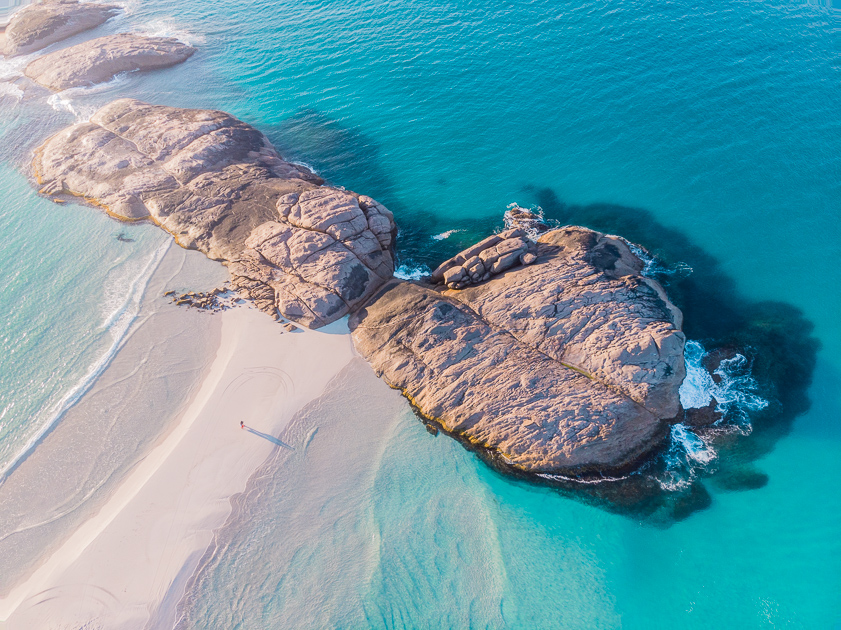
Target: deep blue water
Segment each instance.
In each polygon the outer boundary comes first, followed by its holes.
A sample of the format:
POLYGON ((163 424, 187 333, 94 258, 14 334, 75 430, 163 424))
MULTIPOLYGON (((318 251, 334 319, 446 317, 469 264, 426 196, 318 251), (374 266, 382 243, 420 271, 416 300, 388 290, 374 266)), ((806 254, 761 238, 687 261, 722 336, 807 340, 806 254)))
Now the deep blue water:
MULTIPOLYGON (((47 330, 37 351, 20 364, 8 349, 0 360, 0 455, 7 459, 49 414, 40 414, 69 390, 110 339, 89 335, 110 313, 101 305, 101 270, 141 264, 159 243, 144 226, 130 228, 138 238, 131 252, 113 246, 74 255, 82 246, 120 228, 91 209, 58 209, 31 194, 19 173, 39 115, 52 126, 68 123, 111 98, 128 95, 166 104, 224 109, 259 127, 290 157, 308 163, 333 182, 376 197, 392 209, 401 228, 401 260, 409 266, 430 264, 498 226, 507 204, 540 205, 549 217, 621 234, 692 270, 670 286, 686 313, 689 336, 707 342, 735 339, 756 348, 757 369, 774 383, 771 414, 754 419, 754 434, 722 449, 714 469, 735 460, 757 483, 703 482, 709 506, 665 526, 503 480, 453 442, 429 439, 412 417, 396 418, 367 494, 345 498, 347 512, 372 515, 379 533, 379 561, 363 593, 367 623, 385 627, 461 626, 467 617, 478 627, 649 628, 837 628, 841 623, 841 354, 841 219, 841 13, 826 4, 795 2, 497 2, 316 2, 252 0, 236 3, 154 0, 130 5, 130 14, 104 28, 175 32, 193 41, 201 51, 184 66, 151 75, 127 77, 102 89, 65 94, 41 111, 5 98, 2 126, 16 148, 0 173, 6 206, 0 216, 3 267, 37 284, 47 295, 28 305, 38 316, 5 319, 6 340, 47 330), (59 350, 69 344, 93 355, 57 371, 59 350), (28 252, 54 236, 57 221, 74 226, 39 257, 28 252), (399 600, 406 606, 397 614, 369 614, 399 600), (72 309, 44 308, 69 294, 72 309), (407 586, 409 575, 424 575, 423 588, 407 586), (53 268, 65 269, 66 284, 53 280, 53 268), (31 385, 54 373, 49 390, 31 385), (432 511, 434 523, 411 518, 432 511), (460 229, 438 242, 431 236, 460 229), (25 395, 13 411, 7 402, 25 395)), ((304 611, 309 592, 280 586, 282 574, 297 565, 268 566, 245 604, 214 591, 199 595, 204 614, 241 628, 280 625, 281 612, 304 611)), ((248 562, 220 559, 214 570, 238 583, 250 580, 248 562)), ((362 617, 338 607, 329 622, 337 627, 359 627, 362 617)), ((9 307, 28 291, 8 274, 2 297, 9 307)), ((335 540, 371 538, 362 518, 335 540)), ((253 522, 253 531, 268 537, 273 516, 271 509, 253 522)), ((324 584, 341 583, 342 575, 324 575, 324 584)))

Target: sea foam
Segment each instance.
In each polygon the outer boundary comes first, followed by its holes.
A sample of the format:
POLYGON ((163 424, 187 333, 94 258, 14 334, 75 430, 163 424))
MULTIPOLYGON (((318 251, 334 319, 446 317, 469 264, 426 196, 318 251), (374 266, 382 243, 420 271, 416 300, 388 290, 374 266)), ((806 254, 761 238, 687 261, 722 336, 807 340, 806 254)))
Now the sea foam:
POLYGON ((106 316, 103 326, 111 336, 111 342, 103 354, 99 356, 80 380, 45 414, 47 418, 19 451, 0 471, 0 483, 12 469, 18 465, 72 406, 82 398, 112 361, 124 343, 140 310, 140 305, 149 281, 171 245, 171 241, 167 240, 148 257, 140 270, 132 269, 132 274, 122 276, 131 280, 122 303, 116 306, 111 313, 106 316))
POLYGON ((419 280, 431 274, 430 268, 423 264, 419 265, 403 264, 398 267, 394 272, 394 277, 405 280, 419 280))
POLYGON ((435 241, 440 241, 448 238, 454 234, 460 232, 465 231, 458 229, 453 229, 431 236, 431 239, 435 241))
MULTIPOLYGON (((708 352, 700 342, 689 340, 685 346, 686 377, 679 390, 681 405, 686 409, 695 409, 707 407, 715 400, 715 410, 723 416, 714 425, 721 431, 739 432, 746 435, 751 432, 750 414, 768 407, 769 402, 756 393, 758 385, 751 373, 750 361, 741 354, 722 360, 713 374, 718 378, 718 383, 702 363, 708 352)), ((680 490, 689 486, 701 470, 706 470, 716 458, 717 454, 713 446, 686 425, 679 423, 671 427, 670 445, 665 455, 665 472, 658 480, 663 488, 670 491, 680 490)))
POLYGON ((700 342, 688 340, 685 347, 685 358, 687 375, 679 391, 682 406, 686 409, 707 407, 714 399, 716 403, 716 411, 723 415, 721 422, 739 426, 749 432, 750 428, 749 412, 760 411, 768 406, 769 402, 756 393, 758 385, 751 373, 751 365, 749 360, 741 354, 736 354, 731 358, 722 360, 713 374, 718 377, 718 383, 702 364, 707 352, 700 342))

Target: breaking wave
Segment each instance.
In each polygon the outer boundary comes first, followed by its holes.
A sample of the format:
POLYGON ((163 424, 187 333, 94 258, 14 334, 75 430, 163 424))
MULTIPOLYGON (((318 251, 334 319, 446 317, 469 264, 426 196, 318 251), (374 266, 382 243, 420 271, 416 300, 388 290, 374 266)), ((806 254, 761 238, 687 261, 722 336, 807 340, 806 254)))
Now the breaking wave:
POLYGON ((671 426, 670 446, 665 455, 665 468, 658 481, 663 489, 667 491, 678 491, 689 487, 695 479, 700 471, 707 469, 717 456, 715 449, 702 438, 685 425, 681 423, 671 426))
POLYGON ((431 274, 431 271, 428 266, 423 264, 418 265, 402 264, 394 272, 394 277, 405 280, 419 280, 431 274))
POLYGON ((83 104, 79 101, 88 96, 121 88, 128 79, 130 72, 124 72, 118 74, 108 81, 90 86, 70 88, 51 95, 47 98, 47 102, 55 112, 66 112, 72 114, 77 122, 87 122, 100 107, 95 104, 83 104))
MULTIPOLYGON (((721 418, 712 425, 719 431, 735 431, 746 435, 751 432, 750 414, 766 408, 769 402, 756 393, 758 385, 751 373, 751 363, 745 356, 738 354, 722 361, 712 374, 704 367, 703 362, 708 353, 700 342, 689 340, 685 346, 686 377, 679 390, 680 400, 684 409, 695 409, 708 407, 715 401, 715 411, 721 414, 721 418)), ((669 491, 681 490, 689 486, 701 471, 708 469, 718 454, 710 443, 685 424, 680 423, 672 426, 670 445, 665 455, 665 471, 658 480, 663 489, 669 491)))
POLYGON ((622 237, 618 237, 626 243, 634 255, 643 262, 644 266, 640 273, 646 277, 652 278, 658 276, 669 276, 686 277, 690 275, 693 271, 692 267, 683 262, 679 262, 674 265, 670 266, 666 264, 656 256, 652 254, 645 248, 622 237))
POLYGON ((17 101, 23 100, 24 92, 20 87, 13 83, 9 82, 0 82, 0 98, 9 97, 17 101))
POLYGON ((686 342, 685 355, 687 375, 679 391, 681 403, 685 409, 707 407, 714 399, 716 403, 715 410, 724 416, 719 422, 738 426, 748 433, 750 432, 750 412, 760 411, 768 406, 768 401, 757 394, 758 385, 751 373, 751 363, 744 355, 736 354, 731 358, 723 359, 711 376, 703 364, 703 360, 708 354, 701 343, 691 340, 686 342))
POLYGON ((440 241, 448 238, 454 234, 460 232, 465 231, 460 229, 453 229, 431 236, 431 239, 435 241, 440 241))
POLYGON ((532 240, 537 240, 540 234, 548 229, 553 221, 547 222, 545 218, 543 209, 539 206, 535 206, 528 208, 521 207, 515 202, 509 203, 503 216, 504 224, 506 230, 516 228, 523 229, 526 233, 527 237, 532 240))
POLYGON ((189 46, 199 46, 206 43, 206 38, 202 35, 190 31, 170 20, 161 19, 151 21, 143 25, 138 31, 140 34, 152 37, 163 37, 174 38, 189 46))

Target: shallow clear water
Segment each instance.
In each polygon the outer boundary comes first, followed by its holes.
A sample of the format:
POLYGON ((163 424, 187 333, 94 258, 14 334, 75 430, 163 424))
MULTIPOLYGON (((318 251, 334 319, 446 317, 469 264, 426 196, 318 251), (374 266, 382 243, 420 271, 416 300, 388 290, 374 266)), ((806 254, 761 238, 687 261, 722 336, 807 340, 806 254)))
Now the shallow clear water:
MULTIPOLYGON (((361 618, 378 627, 465 625, 465 610, 476 627, 769 628, 834 628, 841 621, 841 495, 835 485, 841 469, 841 298, 838 263, 841 253, 841 125, 838 120, 841 15, 825 3, 741 1, 708 5, 680 1, 607 3, 601 2, 303 2, 252 0, 232 4, 156 0, 129 4, 129 14, 104 28, 179 33, 201 48, 184 66, 144 76, 129 76, 101 88, 64 94, 50 105, 1 100, 5 163, 0 171, 4 348, 0 358, 0 411, 14 405, 0 420, 0 464, 5 463, 46 423, 52 409, 108 350, 112 336, 104 325, 111 307, 130 294, 129 269, 142 268, 161 241, 151 227, 122 227, 93 210, 58 206, 36 197, 19 171, 31 137, 89 114, 99 104, 124 94, 172 105, 226 109, 262 129, 290 157, 306 162, 334 182, 378 198, 394 210, 401 229, 401 262, 428 265, 497 226, 508 203, 541 204, 549 217, 619 233, 694 271, 671 283, 695 340, 753 339, 778 385, 773 397, 791 412, 784 421, 755 421, 754 435, 723 447, 716 467, 740 456, 748 472, 768 480, 753 488, 707 480, 710 506, 664 528, 500 478, 459 446, 443 438, 431 439, 409 415, 397 418, 365 492, 343 498, 348 514, 364 510, 379 524, 373 549, 382 559, 361 595, 327 562, 315 576, 368 606, 361 616, 328 617, 336 627, 355 627, 361 618), (132 235, 133 244, 115 241, 121 229, 132 235)), ((257 605, 235 590, 211 591, 198 614, 254 626, 279 624, 281 611, 306 611, 310 590, 284 590, 282 576, 296 565, 278 555, 277 566, 264 567, 257 605)), ((369 521, 337 520, 336 548, 370 540, 369 521)), ((220 584, 249 572, 232 556, 212 566, 220 584)), ((269 531, 273 510, 255 516, 254 531, 269 531)))

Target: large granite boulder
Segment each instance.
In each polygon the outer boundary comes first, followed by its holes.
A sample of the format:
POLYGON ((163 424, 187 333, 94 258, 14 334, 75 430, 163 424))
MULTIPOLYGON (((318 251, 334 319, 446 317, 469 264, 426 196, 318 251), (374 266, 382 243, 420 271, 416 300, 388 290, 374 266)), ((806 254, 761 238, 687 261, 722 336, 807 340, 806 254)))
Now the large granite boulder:
POLYGON ((169 67, 185 61, 195 52, 194 48, 169 37, 150 37, 129 33, 121 33, 92 40, 42 56, 29 64, 25 71, 26 76, 51 90, 58 91, 74 87, 89 86, 106 81, 123 72, 145 71, 169 67))
POLYGON ((40 3, 30 5, 17 12, 12 18, 6 28, 2 52, 7 57, 32 53, 57 42, 100 25, 118 13, 120 9, 115 5, 81 2, 74 0, 47 0, 40 3))
POLYGON ((657 283, 640 275, 643 265, 623 240, 572 226, 544 233, 535 245, 533 264, 516 266, 483 282, 457 290, 431 284, 392 281, 379 290, 363 308, 351 315, 350 323, 356 347, 391 386, 401 389, 422 415, 494 458, 500 465, 528 473, 583 476, 616 475, 632 469, 666 439, 670 420, 679 414, 678 389, 685 373, 680 314, 657 283))
POLYGON ((260 131, 221 111, 182 109, 152 105, 131 99, 121 99, 104 106, 86 122, 76 124, 49 138, 35 153, 33 171, 45 195, 76 195, 122 220, 152 220, 175 237, 179 245, 198 250, 229 265, 235 285, 250 296, 260 308, 274 315, 279 314, 314 328, 340 318, 372 294, 393 272, 392 242, 396 232, 391 212, 370 198, 328 186, 307 168, 284 161, 260 131))
POLYGON ((431 275, 433 281, 445 283, 450 289, 460 289, 486 281, 492 276, 500 274, 518 264, 528 265, 536 260, 535 252, 536 247, 526 236, 526 232, 522 229, 514 228, 489 237, 441 264, 431 275))
POLYGON ((623 239, 576 227, 566 227, 543 233, 536 242, 536 264, 515 267, 509 272, 485 283, 445 294, 463 302, 492 325, 507 330, 519 340, 624 394, 662 418, 676 417, 679 411, 679 388, 685 376, 684 345, 682 314, 670 301, 659 283, 640 274, 644 265, 623 239))
POLYGON ((258 305, 273 300, 285 316, 315 329, 342 316, 365 301, 377 288, 392 277, 394 264, 391 252, 394 233, 393 216, 385 207, 370 198, 327 187, 320 187, 282 196, 278 201, 279 220, 265 223, 253 230, 246 242, 246 249, 238 261, 230 266, 235 285, 248 291, 258 305))

